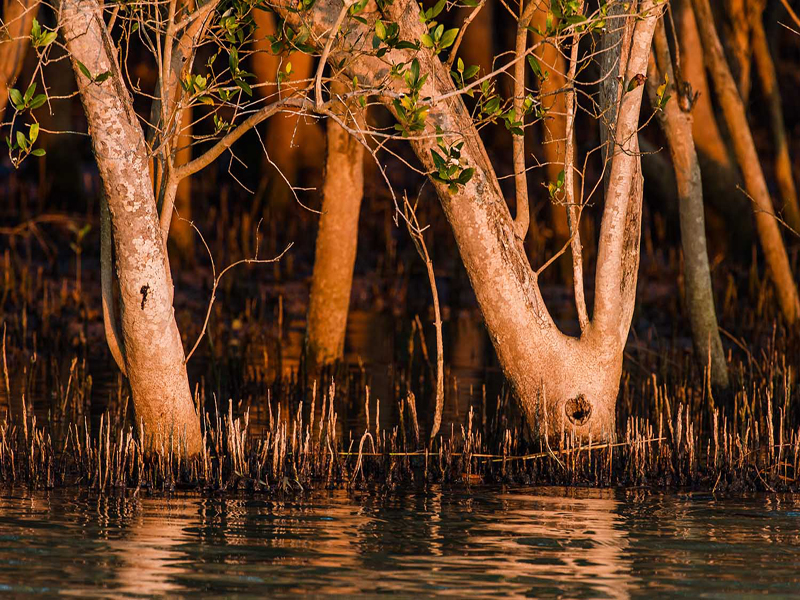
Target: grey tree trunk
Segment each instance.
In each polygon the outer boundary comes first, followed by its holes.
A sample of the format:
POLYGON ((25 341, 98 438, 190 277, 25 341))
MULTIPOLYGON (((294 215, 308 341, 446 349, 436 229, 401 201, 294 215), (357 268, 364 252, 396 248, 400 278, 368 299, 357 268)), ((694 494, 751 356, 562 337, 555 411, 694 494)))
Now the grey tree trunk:
POLYGON ((676 81, 663 21, 657 27, 654 39, 654 54, 649 63, 647 90, 658 120, 667 140, 678 189, 681 241, 684 259, 686 302, 695 350, 698 358, 705 367, 711 369, 711 381, 714 386, 725 389, 729 386, 728 370, 717 322, 707 250, 701 173, 692 135, 692 115, 679 107, 679 94, 672 82, 676 81), (660 111, 657 88, 664 83, 666 75, 670 83, 662 94, 671 96, 660 111))
POLYGON ((171 285, 166 266, 165 246, 161 234, 148 164, 144 136, 129 95, 122 82, 115 50, 104 24, 98 0, 63 0, 59 17, 62 30, 71 59, 86 116, 107 203, 111 237, 116 258, 116 273, 119 285, 119 309, 121 352, 131 387, 138 432, 143 427, 146 447, 163 444, 193 454, 201 451, 200 421, 193 404, 184 359, 184 351, 174 316, 171 285), (111 75, 100 84, 85 77, 78 65, 79 60, 94 78, 109 71, 111 75))

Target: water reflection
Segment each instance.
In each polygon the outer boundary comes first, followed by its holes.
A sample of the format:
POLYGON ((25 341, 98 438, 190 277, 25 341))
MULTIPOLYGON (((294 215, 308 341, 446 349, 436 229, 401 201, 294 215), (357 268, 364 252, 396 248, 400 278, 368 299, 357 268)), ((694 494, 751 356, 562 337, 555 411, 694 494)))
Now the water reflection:
POLYGON ((279 502, 256 498, 103 498, 56 493, 0 497, 0 592, 69 593, 80 596, 147 596, 226 593, 279 596, 306 593, 321 595, 393 592, 406 596, 541 596, 627 598, 662 592, 688 595, 771 592, 786 595, 800 592, 800 532, 800 511, 793 497, 720 502, 709 496, 652 495, 593 490, 547 489, 469 491, 433 488, 424 492, 384 497, 373 493, 319 492, 295 501, 279 502))

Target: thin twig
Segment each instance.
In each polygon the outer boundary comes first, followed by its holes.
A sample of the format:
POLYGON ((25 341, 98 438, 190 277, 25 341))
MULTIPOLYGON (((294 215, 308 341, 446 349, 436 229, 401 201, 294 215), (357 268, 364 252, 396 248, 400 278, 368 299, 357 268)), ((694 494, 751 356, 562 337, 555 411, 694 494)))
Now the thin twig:
POLYGON ((318 64, 315 80, 315 107, 320 111, 323 105, 322 94, 322 76, 334 41, 337 36, 342 23, 344 20, 350 7, 354 5, 357 0, 344 0, 344 4, 331 31, 318 64))
POLYGON ((484 6, 487 0, 481 0, 480 4, 475 8, 465 20, 453 45, 447 61, 445 65, 448 70, 450 70, 457 56, 457 52, 469 26, 484 6))
POLYGON ((229 265, 217 275, 212 253, 206 241, 199 230, 193 222, 178 216, 180 220, 187 223, 196 231, 202 242, 210 258, 212 270, 212 275, 214 279, 210 298, 202 329, 195 343, 189 353, 188 353, 184 362, 186 364, 194 353, 205 334, 208 324, 213 306, 216 299, 216 294, 220 281, 225 274, 236 266, 244 264, 264 264, 273 263, 279 261, 289 250, 293 246, 293 242, 288 244, 286 248, 278 255, 271 259, 258 259, 258 233, 256 233, 256 247, 254 258, 250 259, 241 259, 229 265))
MULTIPOLYGON (((586 305, 582 267, 582 247, 580 238, 579 223, 580 211, 575 198, 574 174, 575 146, 574 142, 575 134, 574 130, 576 110, 575 80, 577 69, 580 35, 576 31, 572 37, 569 68, 567 75, 566 118, 566 141, 564 171, 564 179, 568 225, 570 233, 570 244, 572 253, 573 283, 576 306, 581 332, 585 331, 589 323, 588 313, 586 305)), ((582 1, 579 11, 584 7, 582 1)))
POLYGON ((419 255, 425 263, 430 286, 433 299, 437 348, 437 373, 435 413, 431 431, 430 440, 434 439, 438 432, 441 425, 444 401, 444 358, 442 326, 442 322, 438 292, 432 260, 430 258, 416 214, 415 208, 409 202, 407 196, 404 196, 404 209, 406 225, 419 255))

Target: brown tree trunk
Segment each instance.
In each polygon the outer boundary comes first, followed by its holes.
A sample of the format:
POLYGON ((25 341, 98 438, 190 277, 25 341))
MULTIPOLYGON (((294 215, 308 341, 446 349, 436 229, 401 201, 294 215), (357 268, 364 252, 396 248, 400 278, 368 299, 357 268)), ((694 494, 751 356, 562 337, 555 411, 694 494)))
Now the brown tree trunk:
POLYGON ((695 349, 698 358, 705 367, 710 369, 712 385, 725 389, 729 386, 728 370, 717 321, 707 251, 701 173, 692 137, 691 115, 680 108, 678 91, 672 83, 675 79, 665 28, 662 21, 657 28, 654 40, 654 54, 651 58, 648 70, 648 93, 660 125, 667 139, 678 188, 681 241, 684 258, 686 301, 695 349), (671 96, 660 111, 657 88, 664 83, 666 75, 670 84, 662 94, 671 96))
MULTIPOLYGON (((319 224, 308 314, 307 335, 307 352, 312 365, 323 365, 342 359, 357 246, 359 214, 364 185, 363 164, 364 148, 360 141, 330 118, 327 122, 327 147, 321 216, 319 224)), ((350 118, 343 110, 341 117, 349 126, 356 127, 359 120, 350 118)), ((345 87, 340 84, 332 86, 335 94, 346 91, 345 87)))
POLYGON ((114 48, 104 24, 98 0, 64 0, 61 5, 60 24, 72 62, 87 120, 109 212, 119 286, 119 314, 123 359, 132 390, 138 432, 143 425, 144 443, 149 447, 160 444, 193 454, 201 451, 200 421, 193 404, 184 361, 184 351, 174 316, 171 285, 167 271, 165 252, 148 165, 147 151, 142 129, 122 80, 114 48), (112 75, 100 84, 90 81, 78 66, 79 60, 93 76, 108 72, 112 75))
POLYGON ((760 10, 754 11, 752 22, 752 34, 753 49, 758 75, 764 95, 768 103, 773 140, 775 148, 775 173, 783 204, 784 219, 796 232, 800 232, 800 208, 793 175, 793 169, 786 135, 780 91, 777 77, 762 19, 763 5, 760 10))
MULTIPOLYGON (((317 165, 322 162, 323 142, 320 127, 315 123, 301 117, 296 113, 286 111, 275 115, 268 124, 268 133, 265 139, 270 186, 269 195, 277 207, 284 209, 291 204, 292 193, 289 186, 298 185, 298 173, 304 164, 317 165)), ((258 33, 254 47, 256 51, 252 59, 252 67, 258 83, 270 83, 257 89, 258 93, 272 101, 278 99, 277 77, 279 69, 284 69, 291 62, 292 70, 289 81, 282 83, 283 90, 296 89, 292 81, 301 81, 303 86, 307 85, 309 78, 313 76, 314 57, 299 51, 277 55, 272 54, 267 36, 277 32, 273 13, 261 10, 253 10, 258 33)))
POLYGON ((691 0, 699 28, 705 59, 726 120, 739 166, 744 176, 746 188, 754 203, 755 221, 766 260, 776 291, 782 313, 788 324, 794 325, 800 316, 800 300, 778 224, 774 215, 773 206, 747 120, 745 109, 727 64, 715 27, 708 0, 691 0))
POLYGON ((8 92, 13 86, 21 71, 30 40, 30 34, 33 20, 36 16, 39 5, 39 0, 4 0, 3 4, 2 27, 0 31, 0 122, 2 122, 8 101, 8 92))
MULTIPOLYGON (((565 162, 566 134, 566 115, 565 92, 567 66, 565 57, 553 43, 546 43, 539 47, 535 54, 547 76, 542 78, 538 82, 543 105, 547 112, 541 128, 543 135, 542 150, 546 164, 546 176, 548 182, 556 182, 565 162)), ((550 221, 556 242, 560 246, 570 238, 566 207, 552 201, 549 207, 550 221)), ((540 4, 535 11, 530 25, 535 30, 545 30, 549 2, 540 4)), ((563 261, 563 271, 571 277, 571 266, 568 261, 563 261)), ((533 39, 536 44, 541 41, 541 36, 534 32, 533 39)), ((579 186, 576 181, 576 192, 574 196, 579 197, 579 186)))
POLYGON ((737 185, 743 182, 718 124, 707 77, 703 56, 703 49, 690 0, 681 0, 678 5, 680 49, 680 76, 691 85, 692 90, 697 95, 692 107, 692 118, 693 135, 703 177, 704 198, 725 220, 731 231, 731 238, 739 245, 744 245, 748 251, 753 237, 749 200, 737 190, 737 185))
MULTIPOLYGON (((622 363, 622 352, 630 325, 638 266, 641 178, 637 179, 639 158, 634 149, 643 86, 625 95, 620 106, 618 128, 623 143, 614 149, 613 170, 601 231, 595 319, 579 340, 560 333, 544 304, 538 284, 538 276, 530 268, 522 244, 516 239, 512 220, 496 176, 474 124, 443 64, 428 51, 391 50, 381 60, 370 55, 372 37, 369 28, 350 21, 340 43, 334 43, 331 61, 343 61, 350 77, 357 76, 363 86, 388 82, 389 92, 401 92, 405 83, 388 76, 389 65, 419 60, 421 73, 429 75, 419 94, 434 99, 423 130, 410 140, 417 157, 430 173, 435 169, 430 151, 439 151, 436 131, 453 132, 440 136, 444 143, 465 142, 460 154, 465 165, 476 170, 469 181, 453 190, 446 184, 434 182, 442 207, 449 221, 505 375, 509 379, 534 434, 557 437, 562 431, 597 440, 614 435, 615 409, 622 363)), ((322 44, 333 31, 343 5, 335 0, 318 0, 300 17, 284 4, 277 9, 295 27, 301 20, 312 30, 311 38, 322 44)), ((660 13, 651 1, 643 3, 648 16, 637 20, 626 77, 645 74, 653 30, 660 13)), ((384 10, 385 17, 399 23, 401 39, 420 39, 426 28, 419 20, 419 9, 414 2, 395 1, 384 10)), ((360 14, 368 20, 378 17, 369 11, 360 14)))
MULTIPOLYGON (((174 207, 177 216, 182 218, 172 218, 169 234, 169 241, 173 247, 168 256, 179 258, 180 264, 189 265, 194 263, 195 253, 195 231, 187 221, 192 221, 192 177, 184 177, 177 185, 174 207)), ((191 107, 182 108, 180 132, 176 141, 175 165, 179 166, 190 162, 192 157, 192 126, 193 112, 191 107)))

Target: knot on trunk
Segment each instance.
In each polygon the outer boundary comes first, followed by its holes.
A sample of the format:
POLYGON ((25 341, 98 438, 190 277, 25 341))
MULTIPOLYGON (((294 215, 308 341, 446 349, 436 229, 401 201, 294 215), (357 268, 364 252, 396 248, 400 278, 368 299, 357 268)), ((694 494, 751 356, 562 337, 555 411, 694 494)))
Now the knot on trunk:
POLYGON ((592 405, 583 394, 580 394, 576 397, 568 400, 565 404, 565 412, 568 419, 574 426, 581 426, 587 423, 591 416, 592 412, 592 405))

